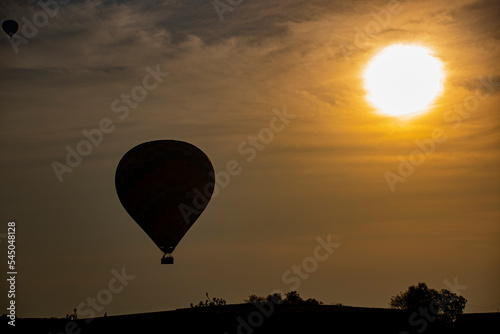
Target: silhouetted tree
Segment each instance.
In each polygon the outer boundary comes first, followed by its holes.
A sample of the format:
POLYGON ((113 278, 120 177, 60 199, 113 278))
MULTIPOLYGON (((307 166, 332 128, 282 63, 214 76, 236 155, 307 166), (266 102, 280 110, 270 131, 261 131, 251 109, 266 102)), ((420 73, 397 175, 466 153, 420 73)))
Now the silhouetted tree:
POLYGON ((418 285, 409 286, 408 290, 397 295, 392 297, 389 304, 393 308, 415 310, 421 307, 426 307, 433 301, 439 298, 439 295, 437 291, 433 289, 429 289, 425 283, 418 283, 418 285))
POLYGON ((303 300, 300 296, 297 291, 290 291, 285 294, 285 303, 290 304, 299 304, 303 302, 303 300))
POLYGON ((435 310, 437 310, 437 315, 439 319, 448 324, 454 323, 457 319, 459 315, 463 313, 467 300, 463 297, 444 289, 439 292, 437 290, 428 288, 425 283, 418 283, 418 285, 409 286, 408 290, 392 297, 389 303, 390 307, 395 308, 411 310, 417 311, 421 308, 435 310))
POLYGON ((465 308, 467 301, 463 296, 460 296, 445 289, 440 290, 440 301, 441 299, 440 308, 442 314, 441 318, 448 323, 454 323, 457 319, 463 312, 465 308))
POLYGON ((266 298, 266 300, 271 301, 276 304, 280 304, 284 301, 283 300, 281 293, 273 293, 275 294, 268 295, 266 298))

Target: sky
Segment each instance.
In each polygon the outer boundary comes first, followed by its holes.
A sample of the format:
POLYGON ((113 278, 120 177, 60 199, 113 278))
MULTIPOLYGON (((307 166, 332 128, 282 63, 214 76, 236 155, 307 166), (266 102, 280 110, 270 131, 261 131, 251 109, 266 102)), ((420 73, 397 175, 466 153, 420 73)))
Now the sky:
MULTIPOLYGON (((21 26, 12 42, 3 31, 0 40, 0 261, 7 263, 7 222, 16 222, 16 307, 18 317, 63 317, 79 305, 79 314, 113 315, 178 309, 205 299, 205 293, 238 304, 251 294, 267 295, 274 291, 297 290, 303 297, 354 306, 387 307, 390 297, 421 281, 438 290, 453 287, 468 300, 467 312, 496 311, 500 308, 500 153, 500 20, 500 4, 497 0, 417 1, 296 1, 174 1, 51 1, 41 2, 6 0, 0 4, 0 20, 15 19, 21 26), (175 265, 160 265, 161 252, 122 207, 114 188, 114 174, 120 158, 135 145, 156 139, 176 139, 194 144, 209 156, 219 177, 219 192, 174 251, 175 265), (425 45, 444 63, 443 91, 424 112, 410 119, 382 115, 367 101, 362 74, 371 58, 386 46, 400 43, 425 45), (81 160, 66 162, 68 150, 84 149, 85 133, 106 130, 81 160), (221 179, 232 160, 241 168, 225 180, 221 179), (126 94, 138 97, 134 102, 120 100, 126 94)), ((2 281, 2 308, 8 305, 6 281, 2 281)))

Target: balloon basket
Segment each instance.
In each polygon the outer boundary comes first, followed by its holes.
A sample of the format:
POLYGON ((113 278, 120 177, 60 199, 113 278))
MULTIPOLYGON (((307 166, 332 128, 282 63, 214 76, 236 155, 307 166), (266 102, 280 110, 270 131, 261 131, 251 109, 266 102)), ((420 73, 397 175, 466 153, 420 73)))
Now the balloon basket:
POLYGON ((166 256, 164 255, 161 260, 161 264, 174 264, 174 258, 170 255, 166 256))

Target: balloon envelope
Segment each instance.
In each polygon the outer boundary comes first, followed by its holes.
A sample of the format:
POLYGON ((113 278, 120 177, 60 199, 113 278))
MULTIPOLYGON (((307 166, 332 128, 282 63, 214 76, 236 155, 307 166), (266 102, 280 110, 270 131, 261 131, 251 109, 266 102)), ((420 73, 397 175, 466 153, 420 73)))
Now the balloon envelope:
POLYGON ((17 32, 18 28, 18 24, 16 21, 12 20, 4 20, 2 24, 2 28, 8 35, 8 36, 12 38, 13 35, 17 32))
POLYGON ((143 143, 133 148, 124 155, 117 166, 115 177, 115 185, 118 196, 123 206, 130 215, 164 253, 171 253, 188 230, 202 213, 211 198, 215 184, 213 167, 210 160, 200 149, 186 142, 171 140, 160 140, 143 143))

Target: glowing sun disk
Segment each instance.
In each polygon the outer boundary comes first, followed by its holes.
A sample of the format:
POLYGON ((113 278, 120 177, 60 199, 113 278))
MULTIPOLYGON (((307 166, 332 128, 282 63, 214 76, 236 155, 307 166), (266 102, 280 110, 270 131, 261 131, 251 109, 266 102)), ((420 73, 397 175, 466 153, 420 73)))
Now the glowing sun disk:
POLYGON ((426 109, 442 90, 444 76, 442 63, 438 58, 434 57, 432 51, 422 46, 397 44, 385 48, 371 60, 364 73, 365 87, 368 93, 366 98, 382 113, 393 116, 404 116, 413 115, 426 110, 426 109))

